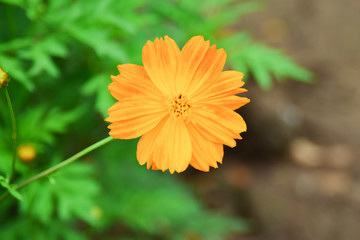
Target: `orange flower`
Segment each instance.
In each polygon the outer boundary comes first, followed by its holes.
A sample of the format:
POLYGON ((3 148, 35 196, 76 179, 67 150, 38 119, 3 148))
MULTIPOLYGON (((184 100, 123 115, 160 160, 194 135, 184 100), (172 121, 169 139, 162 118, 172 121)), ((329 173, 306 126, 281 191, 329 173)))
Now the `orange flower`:
POLYGON ((181 51, 173 39, 165 35, 164 39, 156 38, 154 42, 148 41, 143 48, 142 57, 144 67, 133 64, 125 64, 117 66, 121 75, 111 76, 113 82, 109 85, 109 89, 114 98, 118 100, 108 111, 109 117, 105 120, 112 123, 109 126, 111 136, 120 139, 130 139, 142 136, 138 143, 137 152, 137 159, 141 165, 146 163, 148 168, 181 172, 185 170, 190 163, 194 168, 204 171, 209 171, 209 166, 217 168, 223 157, 223 144, 233 147, 237 144, 234 139, 241 139, 239 133, 246 131, 246 125, 242 117, 234 111, 249 102, 248 98, 240 97, 234 95, 246 91, 243 87, 243 73, 235 71, 222 71, 227 57, 224 49, 217 49, 201 36, 195 36, 188 41, 181 51))

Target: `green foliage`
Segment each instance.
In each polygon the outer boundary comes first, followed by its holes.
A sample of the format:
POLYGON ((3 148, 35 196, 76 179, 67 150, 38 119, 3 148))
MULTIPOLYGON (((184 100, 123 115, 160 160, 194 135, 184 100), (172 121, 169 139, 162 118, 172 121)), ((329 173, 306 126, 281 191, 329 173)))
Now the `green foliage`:
POLYGON ((56 138, 55 134, 60 133, 65 133, 67 126, 77 120, 81 118, 83 111, 83 107, 79 106, 75 109, 66 111, 62 111, 55 107, 51 108, 44 104, 32 109, 27 109, 23 114, 19 115, 19 137, 22 141, 27 142, 31 142, 39 144, 53 144, 56 138))
POLYGON ((79 231, 75 230, 71 224, 54 220, 51 221, 51 228, 49 225, 45 225, 36 221, 36 219, 29 218, 26 216, 20 216, 14 221, 9 221, 2 223, 1 228, 0 235, 0 239, 19 240, 27 239, 46 240, 52 239, 73 240, 84 240, 88 239, 84 234, 79 231))
POLYGON ((110 94, 107 87, 108 86, 103 83, 103 80, 109 78, 109 74, 103 73, 104 74, 99 74, 94 76, 88 80, 88 82, 84 84, 81 90, 81 93, 85 96, 95 96, 95 109, 101 113, 104 118, 107 116, 107 111, 108 107, 115 103, 114 99, 110 94))
MULTIPOLYGON (((202 35, 227 51, 229 65, 235 69, 253 75, 259 86, 264 89, 271 89, 273 77, 279 80, 289 78, 305 82, 311 82, 312 74, 299 66, 282 51, 268 47, 256 41, 246 32, 229 33, 228 29, 243 16, 263 9, 263 2, 256 0, 243 1, 227 0, 177 0, 173 1, 147 0, 120 1, 114 0, 61 0, 0 0, 0 66, 7 71, 12 79, 9 87, 17 117, 19 144, 31 144, 37 152, 36 157, 29 162, 21 162, 17 156, 15 178, 17 183, 29 178, 103 137, 106 133, 106 125, 103 119, 107 116, 106 111, 114 102, 107 89, 111 75, 118 74, 116 65, 129 62, 141 64, 141 47, 149 40, 166 35, 173 37, 182 46, 191 36, 202 35)), ((63 169, 45 179, 32 183, 20 192, 15 191, 5 177, 0 177, 0 195, 8 189, 14 197, 23 198, 21 202, 11 198, 0 204, 0 239, 119 239, 108 234, 111 229, 120 227, 127 230, 120 234, 123 239, 192 239, 224 239, 232 232, 248 231, 249 227, 247 221, 207 210, 188 186, 175 176, 147 170, 138 164, 135 157, 136 141, 117 141, 101 151, 63 169)), ((0 96, 0 176, 8 176, 13 155, 9 114, 4 98, 0 96)))
POLYGON ((8 179, 4 178, 6 177, 0 176, 0 185, 6 189, 12 196, 21 201, 22 199, 22 198, 21 194, 12 187, 9 183, 8 179))
POLYGON ((184 184, 177 180, 175 176, 154 171, 150 172, 143 168, 139 168, 133 153, 119 159, 118 154, 126 149, 132 149, 134 152, 136 146, 134 141, 119 141, 103 149, 103 152, 99 154, 107 159, 107 161, 97 161, 99 169, 110 169, 103 184, 107 188, 112 190, 114 194, 105 196, 102 205, 109 218, 119 220, 127 225, 135 231, 139 231, 156 236, 166 236, 170 239, 182 239, 191 234, 204 237, 204 239, 223 239, 228 233, 236 231, 246 231, 250 225, 244 220, 235 219, 218 214, 211 213, 202 207, 200 202, 184 184), (117 181, 116 189, 109 185, 117 181), (120 167, 116 169, 109 168, 115 164, 120 167), (117 146, 122 142, 122 150, 117 146))
POLYGON ((95 204, 95 198, 99 192, 99 185, 92 177, 94 170, 94 166, 89 164, 79 162, 73 164, 54 174, 47 179, 38 181, 30 185, 24 192, 24 196, 26 199, 22 206, 22 210, 32 217, 37 219, 41 222, 45 224, 50 221, 52 217, 56 215, 61 220, 70 220, 75 217, 78 217, 90 223, 92 222, 91 209, 95 204), (54 208, 56 202, 57 209, 54 208))
POLYGON ((22 83, 27 89, 31 91, 34 90, 34 84, 30 81, 29 80, 23 67, 21 62, 17 59, 13 57, 5 56, 7 55, 2 55, 0 51, 0 62, 5 70, 11 73, 13 78, 22 83))
POLYGON ((312 73, 297 65, 286 55, 280 50, 270 48, 262 44, 254 42, 248 33, 244 32, 226 38, 221 42, 221 46, 228 52, 231 64, 234 69, 245 73, 245 75, 249 72, 253 74, 255 79, 260 87, 264 90, 270 90, 272 86, 272 80, 271 75, 273 75, 279 80, 289 77, 302 82, 311 83, 313 78, 312 73))

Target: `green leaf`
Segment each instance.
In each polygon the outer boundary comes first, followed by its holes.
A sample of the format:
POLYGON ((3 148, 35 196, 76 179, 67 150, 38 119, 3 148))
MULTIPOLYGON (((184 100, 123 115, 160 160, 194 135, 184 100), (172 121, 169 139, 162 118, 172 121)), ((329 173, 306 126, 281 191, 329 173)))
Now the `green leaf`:
POLYGON ((217 240, 215 239, 221 240, 231 232, 239 232, 244 233, 249 231, 250 227, 250 222, 242 219, 237 219, 217 214, 206 212, 193 217, 189 219, 190 224, 196 231, 202 235, 204 239, 210 239, 217 240))
POLYGON ((42 0, 27 0, 26 3, 27 16, 31 19, 36 19, 39 15, 45 11, 45 6, 42 2, 42 0))
POLYGON ((17 5, 23 7, 25 6, 26 1, 24 0, 1 0, 0 2, 3 2, 9 4, 17 5))
POLYGON ((45 52, 52 56, 63 57, 63 58, 67 56, 68 54, 68 50, 65 44, 61 41, 59 37, 54 36, 50 36, 41 41, 41 44, 39 44, 43 50, 45 52))
POLYGON ((0 173, 4 173, 2 174, 9 173, 11 170, 11 161, 13 154, 13 153, 12 149, 4 146, 0 146, 0 153, 1 151, 0 160, 0 173))
POLYGON ((41 185, 37 184, 33 187, 37 187, 36 194, 33 198, 33 202, 31 206, 31 211, 32 215, 41 221, 45 223, 50 220, 53 214, 54 208, 54 204, 53 189, 50 184, 46 183, 45 184, 41 184, 41 185))
POLYGON ((35 217, 44 223, 48 222, 57 212, 59 219, 68 220, 74 217, 78 217, 90 223, 94 220, 91 215, 91 208, 96 205, 95 198, 99 192, 99 184, 91 178, 95 170, 92 165, 87 164, 80 162, 76 162, 59 170, 55 173, 51 175, 52 181, 46 179, 42 179, 29 185, 24 194, 25 198, 22 210, 28 212, 31 216, 35 217))
POLYGON ((6 179, 2 176, 0 176, 0 185, 6 189, 7 189, 10 194, 15 198, 21 201, 23 200, 22 195, 9 184, 8 179, 6 179))
POLYGON ((46 115, 46 120, 43 125, 44 130, 45 130, 52 133, 61 133, 65 132, 69 124, 73 123, 74 122, 81 117, 84 112, 84 108, 81 106, 79 106, 71 110, 66 111, 62 111, 58 108, 52 108, 46 115))
POLYGON ((79 106, 73 110, 63 111, 58 108, 54 107, 49 110, 49 106, 48 108, 47 105, 41 105, 28 110, 24 114, 19 116, 19 135, 23 142, 33 142, 42 144, 47 143, 53 143, 55 140, 55 134, 63 133, 67 129, 70 124, 74 122, 81 117, 84 112, 84 106, 79 106))
POLYGON ((307 83, 311 83, 313 79, 313 74, 297 64, 281 50, 268 47, 262 44, 255 42, 252 39, 249 34, 244 33, 235 35, 229 37, 221 43, 229 54, 230 64, 237 70, 245 73, 247 72, 251 72, 259 86, 264 90, 270 90, 273 84, 271 79, 274 75, 278 81, 286 78, 291 78, 295 80, 307 83))
POLYGON ((128 58, 126 53, 121 44, 117 43, 112 40, 110 40, 108 36, 108 32, 104 29, 90 28, 82 28, 73 26, 70 30, 72 36, 91 47, 95 51, 98 56, 103 58, 105 57, 109 57, 114 60, 118 62, 125 62, 128 58))
POLYGON ((0 52, 11 51, 16 50, 20 48, 27 47, 31 45, 33 41, 33 39, 29 38, 18 38, 16 39, 12 39, 14 40, 5 43, 1 43, 0 46, 0 52))
POLYGON ((18 81, 26 87, 29 91, 34 91, 35 87, 30 77, 23 68, 20 59, 15 58, 6 56, 0 54, 0 64, 5 71, 7 71, 9 76, 14 79, 18 81))
POLYGON ((27 50, 22 50, 20 56, 23 58, 31 60, 34 62, 32 66, 29 71, 29 75, 33 77, 38 75, 44 71, 48 73, 49 75, 53 77, 57 77, 59 75, 59 71, 55 64, 51 58, 48 52, 47 53, 41 44, 36 44, 34 47, 27 50))
POLYGON ((223 27, 233 24, 234 20, 234 19, 239 20, 239 18, 245 15, 246 15, 257 12, 263 9, 265 4, 261 1, 248 1, 246 2, 242 2, 235 5, 229 5, 223 8, 218 9, 218 13, 210 18, 209 19, 209 23, 215 31, 223 27))
POLYGON ((77 162, 57 172, 54 176, 56 182, 53 187, 56 187, 56 192, 55 194, 58 199, 59 205, 58 213, 61 218, 66 219, 73 215, 77 216, 90 223, 94 220, 91 215, 91 208, 96 205, 95 202, 95 197, 99 192, 99 186, 90 176, 94 173, 94 169, 92 165, 77 162))
POLYGON ((123 31, 128 34, 132 34, 136 33, 136 26, 132 23, 131 22, 121 18, 120 16, 116 15, 111 15, 105 14, 107 15, 103 15, 101 19, 103 23, 107 24, 111 24, 117 28, 118 29, 123 31))
POLYGON ((94 96, 96 97, 95 102, 95 108, 101 113, 103 117, 107 117, 107 111, 115 102, 114 98, 111 95, 107 87, 107 85, 111 82, 110 75, 105 73, 101 74, 96 75, 87 81, 87 83, 82 87, 81 92, 83 95, 88 96, 94 96))

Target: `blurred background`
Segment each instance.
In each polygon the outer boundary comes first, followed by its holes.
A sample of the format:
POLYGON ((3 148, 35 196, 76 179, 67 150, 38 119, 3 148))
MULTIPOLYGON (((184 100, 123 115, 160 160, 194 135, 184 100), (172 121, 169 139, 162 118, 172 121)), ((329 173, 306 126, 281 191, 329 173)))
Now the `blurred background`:
MULTIPOLYGON (((124 63, 141 64, 141 50, 146 41, 167 35, 175 39, 181 48, 191 36, 202 35, 228 53, 227 69, 234 69, 245 73, 246 86, 251 103, 238 110, 248 123, 248 131, 233 149, 225 147, 225 158, 219 169, 205 173, 189 168, 185 173, 172 175, 156 171, 150 171, 138 164, 135 156, 137 140, 117 140, 48 177, 35 182, 20 190, 21 202, 12 196, 0 203, 0 239, 168 239, 313 240, 354 240, 360 237, 360 166, 358 162, 360 135, 360 88, 356 82, 360 72, 360 34, 358 30, 360 2, 356 0, 339 1, 333 0, 244 0, 174 0, 170 1, 150 0, 119 1, 115 0, 0 0, 0 66, 12 77, 8 89, 12 98, 18 125, 18 141, 15 183, 21 182, 107 136, 106 111, 114 102, 107 89, 111 74, 117 75, 116 65, 124 63)), ((6 191, 5 179, 9 175, 12 155, 11 124, 5 96, 0 90, 0 185, 0 195, 6 191)))

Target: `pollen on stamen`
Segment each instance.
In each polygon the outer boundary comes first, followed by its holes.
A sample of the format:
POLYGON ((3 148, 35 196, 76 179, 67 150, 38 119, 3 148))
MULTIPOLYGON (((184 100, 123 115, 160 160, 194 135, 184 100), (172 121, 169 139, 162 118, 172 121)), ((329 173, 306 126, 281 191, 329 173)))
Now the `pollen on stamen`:
POLYGON ((174 116, 176 118, 174 119, 186 118, 189 116, 190 112, 190 105, 185 97, 181 94, 178 96, 173 98, 170 102, 170 106, 169 108, 170 114, 174 116))

